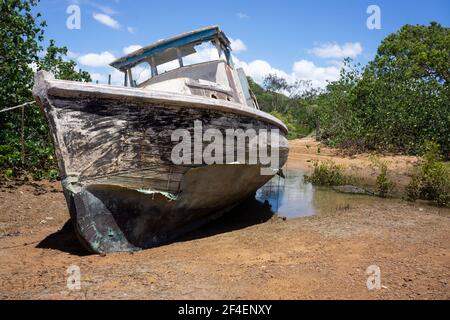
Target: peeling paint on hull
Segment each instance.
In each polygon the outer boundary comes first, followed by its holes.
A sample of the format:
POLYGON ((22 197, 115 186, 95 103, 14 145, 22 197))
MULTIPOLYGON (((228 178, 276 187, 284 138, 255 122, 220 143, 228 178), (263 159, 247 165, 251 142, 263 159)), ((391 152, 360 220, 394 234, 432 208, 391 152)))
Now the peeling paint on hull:
POLYGON ((271 177, 259 175, 260 166, 236 165, 213 165, 194 169, 188 173, 183 182, 185 191, 175 196, 164 192, 154 191, 149 193, 116 185, 100 184, 91 184, 84 187, 78 192, 69 192, 68 196, 72 220, 75 224, 77 232, 88 249, 94 252, 131 251, 154 247, 170 242, 181 235, 217 218, 253 194, 260 184, 264 184, 271 177), (245 184, 246 178, 253 178, 253 184, 245 184), (210 192, 202 192, 203 188, 210 192), (217 176, 223 178, 218 181, 217 176))

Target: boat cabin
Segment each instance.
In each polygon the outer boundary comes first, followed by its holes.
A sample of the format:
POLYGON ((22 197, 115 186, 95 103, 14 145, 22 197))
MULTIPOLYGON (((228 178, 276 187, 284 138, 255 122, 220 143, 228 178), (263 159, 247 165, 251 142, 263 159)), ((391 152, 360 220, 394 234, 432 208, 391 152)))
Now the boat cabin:
POLYGON ((189 95, 193 95, 222 100, 238 103, 251 108, 258 108, 256 100, 249 87, 245 73, 242 69, 234 67, 231 55, 231 43, 218 26, 212 26, 179 35, 168 39, 162 40, 133 52, 112 62, 111 66, 124 73, 124 85, 149 90, 154 90, 189 95))

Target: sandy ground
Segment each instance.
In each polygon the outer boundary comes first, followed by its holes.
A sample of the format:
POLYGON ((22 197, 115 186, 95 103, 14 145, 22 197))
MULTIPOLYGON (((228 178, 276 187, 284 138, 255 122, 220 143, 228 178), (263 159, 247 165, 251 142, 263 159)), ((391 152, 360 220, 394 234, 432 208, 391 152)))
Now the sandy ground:
MULTIPOLYGON (((0 299, 95 299, 106 298, 131 299, 361 299, 450 299, 450 210, 395 199, 377 200, 371 203, 349 203, 334 210, 315 216, 284 221, 271 215, 267 208, 253 201, 247 202, 222 219, 172 244, 132 254, 89 255, 80 247, 67 221, 68 213, 59 183, 40 183, 35 185, 9 186, 4 184, 0 188, 0 299), (368 290, 366 269, 373 264, 381 269, 381 289, 368 290), (72 265, 79 266, 81 273, 81 290, 67 289, 67 268, 72 265)), ((336 156, 336 151, 324 148, 317 155, 317 146, 305 146, 313 142, 304 139, 291 142, 293 149, 289 165, 309 169, 311 159, 329 157, 370 178, 371 174, 365 167, 370 161, 364 156, 349 158, 336 156)), ((395 174, 399 181, 406 181, 408 169, 416 159, 407 157, 392 157, 395 174)))

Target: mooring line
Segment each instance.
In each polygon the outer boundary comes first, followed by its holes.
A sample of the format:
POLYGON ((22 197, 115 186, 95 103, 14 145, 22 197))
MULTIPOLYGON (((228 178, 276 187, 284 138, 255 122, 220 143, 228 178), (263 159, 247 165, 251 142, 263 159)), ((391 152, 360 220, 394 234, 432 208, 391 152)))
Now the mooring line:
POLYGON ((0 113, 6 112, 21 108, 28 106, 32 104, 35 104, 35 101, 31 101, 29 102, 23 103, 23 104, 8 108, 7 108, 0 110, 0 113))
POLYGON ((27 246, 41 242, 39 241, 41 240, 36 240, 38 241, 35 241, 28 243, 27 242, 22 244, 12 246, 4 247, 0 247, 0 250, 4 250, 17 248, 27 246))

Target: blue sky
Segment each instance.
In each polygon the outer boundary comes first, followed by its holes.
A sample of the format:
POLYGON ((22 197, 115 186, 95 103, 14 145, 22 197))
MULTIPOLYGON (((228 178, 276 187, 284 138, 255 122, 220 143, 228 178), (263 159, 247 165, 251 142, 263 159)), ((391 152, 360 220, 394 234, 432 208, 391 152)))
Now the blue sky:
POLYGON ((357 61, 365 64, 375 56, 377 46, 385 36, 397 30, 404 24, 427 24, 432 21, 436 21, 448 27, 450 23, 450 0, 411 1, 401 0, 351 0, 339 1, 325 0, 307 1, 295 0, 259 1, 255 0, 227 1, 197 0, 193 1, 109 0, 41 0, 37 9, 48 23, 46 39, 55 39, 58 45, 64 45, 68 47, 74 60, 84 69, 90 72, 101 82, 105 82, 108 74, 112 74, 115 82, 119 82, 122 76, 106 66, 109 61, 124 54, 124 49, 130 46, 147 45, 157 40, 209 25, 218 24, 233 41, 235 61, 251 76, 260 81, 268 72, 277 73, 291 80, 304 79, 313 81, 314 85, 323 86, 326 80, 334 80, 337 76, 343 56, 350 55, 357 61), (81 29, 72 31, 66 27, 67 7, 72 4, 78 5, 81 11, 81 29), (365 24, 369 16, 366 12, 369 5, 377 5, 381 11, 381 30, 369 30, 365 24))

